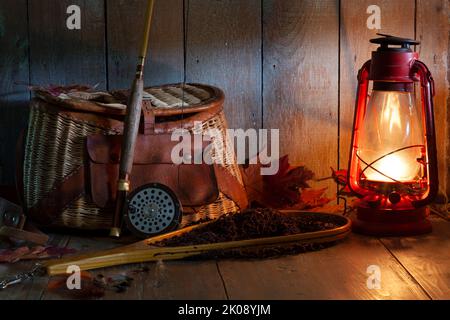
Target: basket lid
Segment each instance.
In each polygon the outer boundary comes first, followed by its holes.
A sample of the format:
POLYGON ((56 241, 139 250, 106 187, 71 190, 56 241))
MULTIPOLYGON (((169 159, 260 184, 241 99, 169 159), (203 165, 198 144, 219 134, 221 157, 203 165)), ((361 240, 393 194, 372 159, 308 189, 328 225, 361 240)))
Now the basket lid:
MULTIPOLYGON (((154 109, 153 109, 155 116, 167 116, 194 113, 207 110, 222 105, 224 98, 224 94, 219 88, 203 84, 191 83, 187 84, 180 83, 160 86, 150 87, 144 89, 144 100, 149 100, 154 109)), ((75 111, 90 112, 111 115, 125 115, 130 90, 120 90, 109 92, 96 91, 91 88, 80 86, 71 86, 69 87, 33 87, 32 89, 37 97, 56 105, 75 111)))

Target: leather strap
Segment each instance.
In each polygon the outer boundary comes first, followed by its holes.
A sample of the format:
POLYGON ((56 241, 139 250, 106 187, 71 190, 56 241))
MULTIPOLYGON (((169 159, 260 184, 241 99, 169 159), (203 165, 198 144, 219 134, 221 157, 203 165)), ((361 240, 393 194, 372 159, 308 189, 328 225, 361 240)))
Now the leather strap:
POLYGON ((248 203, 247 194, 245 189, 243 185, 238 181, 236 177, 231 174, 226 168, 218 164, 214 164, 214 169, 218 186, 220 191, 233 201, 239 206, 240 210, 244 210, 248 207, 248 203))
POLYGON ((142 103, 142 117, 140 125, 140 132, 145 135, 147 135, 154 134, 155 130, 155 117, 150 100, 143 100, 142 103))
POLYGON ((51 225, 54 220, 54 218, 61 214, 64 209, 72 202, 80 197, 84 192, 85 185, 84 174, 84 167, 80 166, 62 181, 53 187, 52 190, 35 205, 27 210, 28 215, 35 221, 41 224, 51 225))

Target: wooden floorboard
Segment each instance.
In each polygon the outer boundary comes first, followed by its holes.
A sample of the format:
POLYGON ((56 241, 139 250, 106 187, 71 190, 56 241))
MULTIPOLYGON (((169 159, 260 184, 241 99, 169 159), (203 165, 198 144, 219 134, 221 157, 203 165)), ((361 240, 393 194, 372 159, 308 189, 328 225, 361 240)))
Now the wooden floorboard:
POLYGON ((219 263, 219 268, 225 283, 230 299, 392 299, 428 299, 426 294, 408 273, 384 247, 378 239, 360 236, 352 234, 346 241, 333 247, 318 251, 270 260, 257 261, 223 261, 219 263), (366 271, 369 265, 376 265, 380 267, 381 273, 381 289, 368 289, 366 283, 369 276, 366 271))
POLYGON ((440 218, 432 216, 433 230, 431 234, 416 237, 396 238, 386 238, 381 240, 386 247, 393 253, 401 264, 402 264, 433 299, 450 299, 450 226, 450 222, 440 218))
MULTIPOLYGON (((131 285, 126 291, 118 293, 111 290, 107 290, 102 298, 107 300, 112 299, 194 299, 198 300, 213 299, 226 299, 226 294, 215 261, 200 261, 196 262, 178 261, 176 262, 162 262, 130 265, 108 268, 104 268, 93 271, 94 276, 100 274, 106 277, 110 277, 120 275, 125 275, 133 278, 131 285)), ((67 247, 73 248, 85 252, 113 248, 124 243, 105 238, 76 237, 72 236, 67 247)), ((47 291, 42 295, 42 299, 46 300, 61 299, 69 299, 77 296, 65 290, 52 292, 47 291)))
POLYGON ((145 282, 143 298, 146 299, 191 299, 198 300, 221 299, 227 299, 226 295, 215 261, 202 261, 190 262, 180 261, 178 262, 159 262, 155 264, 151 264, 150 272, 145 277, 145 282))
MULTIPOLYGON (((26 299, 31 300, 35 300, 39 299, 44 295, 48 282, 48 277, 37 277, 22 284, 11 287, 6 290, 0 290, 0 300, 22 300, 26 299)), ((32 269, 36 262, 37 261, 22 261, 12 264, 0 264, 0 277, 14 275, 21 272, 27 272, 32 269)), ((69 240, 70 236, 56 235, 51 235, 49 244, 54 246, 65 247, 69 240)))
MULTIPOLYGON (((78 236, 70 236, 70 240, 68 242, 67 247, 77 250, 77 252, 86 252, 100 250, 108 249, 118 246, 117 242, 105 237, 101 238, 102 237, 78 236)), ((67 290, 56 291, 52 291, 46 290, 40 299, 47 300, 52 300, 67 299, 76 296, 70 293, 67 288, 67 290)))
MULTIPOLYGON (((416 237, 376 239, 353 234, 346 240, 332 247, 319 251, 267 260, 177 261, 139 264, 96 270, 93 275, 102 274, 106 277, 121 274, 134 278, 127 292, 119 293, 108 291, 102 299, 306 299, 430 299, 450 299, 450 241, 450 222, 434 217, 432 219, 434 229, 432 234, 416 237), (367 284, 368 275, 367 268, 372 265, 379 266, 381 274, 381 289, 368 289, 367 284)), ((0 299, 68 299, 70 295, 47 291, 48 277, 42 277, 0 292, 0 299)), ((124 244, 127 240, 118 242, 105 237, 52 235, 52 245, 66 246, 84 252, 109 248, 124 244)), ((30 269, 34 262, 20 262, 13 264, 0 264, 0 275, 2 276, 30 269)))

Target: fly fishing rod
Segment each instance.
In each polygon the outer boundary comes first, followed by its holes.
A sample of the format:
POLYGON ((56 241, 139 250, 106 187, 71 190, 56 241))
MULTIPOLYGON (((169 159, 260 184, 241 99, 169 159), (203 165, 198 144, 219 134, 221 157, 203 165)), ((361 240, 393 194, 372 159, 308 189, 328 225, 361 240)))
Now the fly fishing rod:
POLYGON ((144 67, 148 49, 149 40, 154 4, 154 0, 148 0, 145 21, 145 25, 142 44, 135 76, 133 81, 125 119, 120 161, 119 174, 119 179, 117 185, 117 193, 113 224, 110 230, 110 236, 115 237, 120 237, 121 233, 122 221, 123 214, 126 203, 127 195, 130 190, 130 176, 133 164, 136 141, 140 122, 143 94, 143 77, 144 67))

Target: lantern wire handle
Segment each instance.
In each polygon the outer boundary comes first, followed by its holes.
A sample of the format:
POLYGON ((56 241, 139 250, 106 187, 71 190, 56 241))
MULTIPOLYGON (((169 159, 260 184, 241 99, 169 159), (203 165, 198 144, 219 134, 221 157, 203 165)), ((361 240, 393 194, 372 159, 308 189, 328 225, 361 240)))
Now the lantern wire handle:
POLYGON ((364 160, 357 154, 356 155, 366 166, 361 172, 359 178, 360 179, 361 179, 364 172, 369 168, 370 168, 389 179, 390 179, 395 182, 400 183, 402 182, 400 181, 399 181, 389 176, 377 169, 373 167, 373 163, 374 164, 379 161, 388 156, 393 154, 407 149, 416 148, 421 147, 419 148, 425 147, 422 145, 410 145, 412 146, 403 147, 390 152, 378 158, 370 163, 368 163, 364 160))

